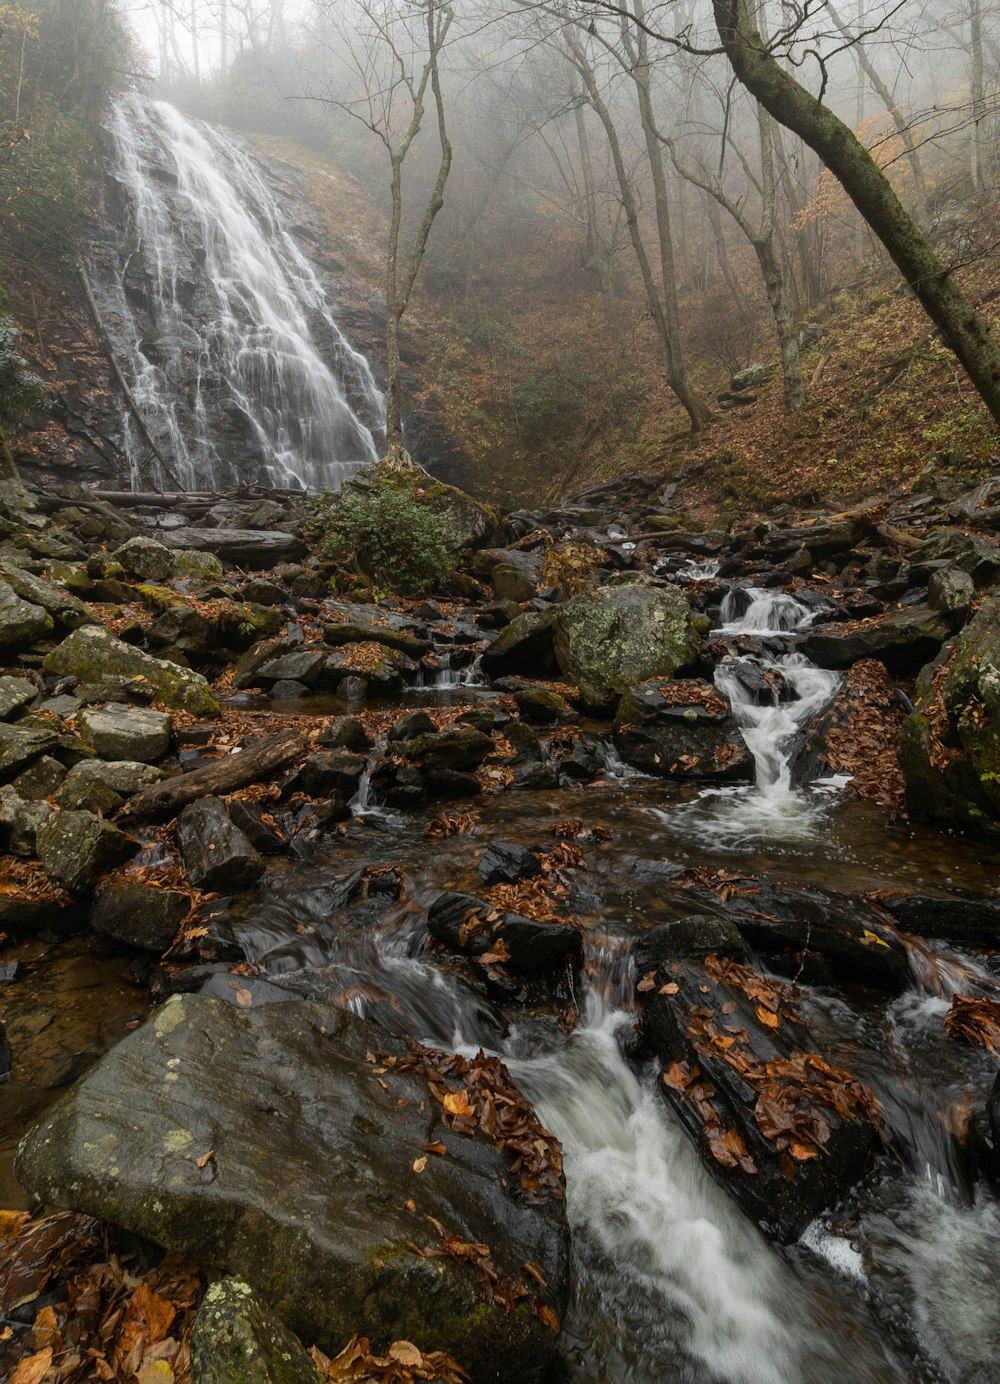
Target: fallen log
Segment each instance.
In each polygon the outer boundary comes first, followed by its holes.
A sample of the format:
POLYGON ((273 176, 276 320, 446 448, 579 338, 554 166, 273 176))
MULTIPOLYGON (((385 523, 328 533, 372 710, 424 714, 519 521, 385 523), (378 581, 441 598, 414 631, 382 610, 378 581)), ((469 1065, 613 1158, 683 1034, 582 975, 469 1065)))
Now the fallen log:
POLYGON ((285 729, 225 758, 184 774, 164 780, 134 795, 128 800, 121 820, 125 822, 173 816, 188 804, 208 795, 221 796, 258 781, 265 780, 294 761, 308 750, 310 739, 308 732, 285 729))

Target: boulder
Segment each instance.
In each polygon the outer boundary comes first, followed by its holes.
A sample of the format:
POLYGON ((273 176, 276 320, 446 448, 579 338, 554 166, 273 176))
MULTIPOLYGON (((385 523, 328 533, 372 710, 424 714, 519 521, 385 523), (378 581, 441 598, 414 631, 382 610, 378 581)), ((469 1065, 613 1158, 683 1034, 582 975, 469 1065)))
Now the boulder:
POLYGON ((668 678, 694 663, 698 655, 698 643, 687 598, 679 589, 666 582, 643 575, 624 574, 594 592, 574 597, 558 609, 554 629, 554 653, 563 676, 577 687, 586 704, 598 708, 610 707, 634 682, 656 677, 668 678))
POLYGON ((821 1058, 795 1007, 791 991, 732 960, 713 955, 702 960, 674 960, 656 971, 644 1026, 664 1068, 660 1090, 697 1146, 708 1171, 766 1232, 785 1243, 795 1240, 810 1221, 835 1203, 865 1174, 877 1143, 878 1107, 873 1095, 858 1079, 821 1058))
POLYGON ((488 735, 467 726, 451 725, 440 732, 423 734, 409 741, 394 743, 390 746, 391 752, 400 754, 413 761, 422 769, 430 771, 460 771, 477 769, 493 748, 493 742, 488 735))
MULTIPOLYGON (((314 687, 324 675, 328 658, 328 654, 324 650, 315 648, 300 648, 268 661, 258 667, 253 675, 254 680, 248 685, 269 688, 282 681, 294 681, 307 687, 314 687)), ((240 685, 247 685, 245 681, 240 685)))
POLYGON ((0 841, 2 848, 16 855, 29 857, 36 854, 37 832, 42 823, 52 814, 53 809, 48 803, 26 801, 18 795, 12 785, 4 785, 0 790, 0 841))
POLYGON ((55 728, 0 724, 0 781, 5 782, 13 778, 39 757, 56 746, 59 738, 55 728))
POLYGON ((36 842, 38 855, 46 875, 52 883, 72 894, 84 894, 91 890, 102 873, 122 863, 138 851, 138 843, 113 826, 88 811, 62 810, 51 815, 38 827, 36 842))
MULTIPOLYGON (((397 1338, 452 1354, 479 1384, 542 1384, 555 1366, 558 1324, 568 1297, 569 1244, 556 1143, 536 1122, 498 1063, 488 1069, 531 1131, 532 1167, 513 1172, 498 1140, 469 1120, 456 1130, 429 1089, 422 1054, 402 1062, 408 1045, 347 1011, 305 1002, 243 1008, 198 994, 172 997, 44 1115, 19 1148, 15 1171, 24 1186, 41 1200, 89 1213, 248 1282, 301 1338, 335 1354, 356 1331, 383 1350, 397 1338), (527 1261, 539 1274, 511 1312, 482 1299, 474 1246, 483 1244, 500 1282, 521 1283, 527 1261), (436 1223, 467 1253, 441 1255, 436 1223), (441 1141, 444 1157, 426 1148, 441 1141)), ((451 1064, 450 1088, 463 1092, 462 1060, 440 1056, 451 1064)))
POLYGON ((26 649, 51 632, 54 626, 51 617, 42 607, 24 600, 4 581, 0 581, 0 653, 13 654, 26 649))
MULTIPOLYGON (((100 759, 146 763, 162 758, 169 749, 172 731, 172 721, 168 715, 151 710, 113 703, 100 707, 89 707, 79 713, 78 724, 83 741, 92 746, 100 759)), ((147 784, 137 782, 135 791, 147 784)))
POLYGON ((635 937, 632 944, 632 954, 637 975, 642 975, 653 969, 682 958, 703 958, 712 954, 744 960, 746 950, 739 929, 728 919, 702 914, 692 914, 651 928, 635 937))
POLYGON ((27 801, 36 801, 49 797, 56 791, 67 775, 67 768, 57 760, 48 755, 43 755, 36 759, 12 780, 12 786, 19 795, 27 801))
POLYGON ((951 619, 953 624, 960 624, 969 612, 975 592, 975 587, 972 577, 958 566, 943 569, 932 574, 928 583, 928 604, 931 609, 939 611, 951 619))
POLYGON ((28 572, 9 561, 0 561, 0 577, 23 600, 44 609, 57 625, 67 630, 73 630, 85 624, 100 624, 99 618, 80 599, 56 583, 36 574, 28 572))
POLYGON ((45 673, 75 677, 85 683, 98 681, 108 675, 129 678, 144 678, 155 690, 155 694, 166 706, 182 708, 197 716, 215 716, 219 714, 219 706, 205 678, 199 674, 168 661, 156 658, 122 642, 102 626, 83 626, 72 633, 45 658, 45 673))
POLYGON ((542 871, 538 856, 525 847, 513 842, 497 841, 489 844, 480 856, 478 864, 480 876, 487 885, 510 883, 536 876, 542 871))
POLYGON ((900 745, 900 762, 905 781, 907 807, 913 817, 987 833, 1000 831, 1000 596, 990 596, 958 636, 944 676, 917 684, 922 695, 903 728, 900 745))
POLYGON ((951 621, 939 610, 918 606, 847 624, 828 624, 808 634, 801 646, 802 653, 821 666, 833 668, 846 667, 863 658, 877 658, 894 674, 911 674, 933 659, 951 633, 951 621))
POLYGON ((447 521, 444 542, 454 553, 467 552, 504 541, 504 521, 496 507, 480 502, 456 487, 441 483, 409 456, 390 460, 386 459, 363 465, 342 483, 340 494, 344 496, 366 494, 378 487, 387 484, 399 489, 447 521))
POLYGON ((614 743, 622 760, 653 776, 731 781, 753 779, 754 761, 732 715, 729 703, 708 683, 702 680, 653 678, 629 689, 621 698, 615 718, 614 743))
POLYGON ((257 570, 270 568, 281 562, 302 556, 305 552, 305 544, 294 534, 278 531, 243 529, 209 529, 181 527, 164 531, 164 541, 172 549, 189 552, 207 552, 216 556, 226 566, 237 566, 257 570))
POLYGON ((288 1331, 263 1300, 245 1281, 237 1278, 223 1278, 210 1285, 200 1306, 191 1337, 192 1384, 319 1384, 319 1375, 298 1338, 288 1331))
POLYGON ((429 650, 432 644, 429 640, 384 626, 374 625, 357 625, 350 623, 326 625, 323 638, 327 644, 336 647, 358 643, 377 643, 405 654, 412 659, 421 659, 429 650))
POLYGON ((451 949, 475 959, 496 951, 515 969, 528 971, 540 969, 556 960, 580 951, 580 933, 568 923, 560 921, 542 921, 499 911, 490 904, 471 895, 453 890, 445 890, 434 899, 428 911, 428 928, 432 936, 451 949))
POLYGON ((37 699, 38 691, 34 684, 28 680, 12 676, 2 676, 0 680, 0 720, 5 721, 13 719, 26 707, 31 705, 37 699))
POLYGON ((59 783, 52 795, 55 802, 60 808, 106 814, 116 810, 133 794, 159 781, 164 776, 159 769, 137 761, 118 761, 84 760, 74 766, 59 783))
POLYGON ((150 537, 135 536, 115 550, 112 556, 128 576, 137 581, 160 583, 169 580, 174 574, 174 555, 170 548, 150 537))
POLYGON ((349 800, 356 793, 367 761, 362 757, 343 750, 338 752, 320 752, 307 758, 297 776, 296 786, 312 797, 337 796, 349 800))
POLYGON ((191 911, 191 898, 185 893, 141 883, 111 881, 96 896, 91 916, 91 925, 94 931, 113 938, 135 948, 161 954, 172 945, 180 925, 191 911))
POLYGON ((900 893, 880 896, 880 906, 890 912, 903 931, 923 936, 967 943, 985 949, 993 950, 1000 949, 1000 903, 994 898, 939 897, 900 893))
POLYGON ((231 820, 222 801, 214 797, 205 797, 186 806, 178 816, 176 829, 178 842, 189 878, 195 887, 212 892, 232 892, 249 887, 258 880, 265 870, 265 863, 244 834, 231 820))
POLYGON ((528 611, 516 617, 502 630, 483 652, 481 664, 484 673, 492 677, 519 674, 527 676, 543 676, 556 668, 553 644, 555 612, 528 611))

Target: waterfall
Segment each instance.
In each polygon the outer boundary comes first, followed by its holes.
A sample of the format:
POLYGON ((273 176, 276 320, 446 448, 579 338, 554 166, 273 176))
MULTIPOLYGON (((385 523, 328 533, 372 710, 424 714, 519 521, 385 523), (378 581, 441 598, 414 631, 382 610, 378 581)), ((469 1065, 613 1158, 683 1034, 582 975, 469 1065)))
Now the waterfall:
MULTIPOLYGON (((121 196, 123 225, 117 265, 95 268, 95 290, 107 330, 123 364, 144 423, 183 486, 211 490, 242 481, 313 490, 335 488, 359 465, 376 459, 385 406, 365 357, 352 348, 333 320, 318 274, 296 244, 274 195, 252 157, 228 133, 187 118, 169 104, 130 93, 115 104, 110 120, 111 176, 121 196)), ((151 469, 158 484, 167 482, 130 414, 123 429, 133 488, 139 488, 151 469)))

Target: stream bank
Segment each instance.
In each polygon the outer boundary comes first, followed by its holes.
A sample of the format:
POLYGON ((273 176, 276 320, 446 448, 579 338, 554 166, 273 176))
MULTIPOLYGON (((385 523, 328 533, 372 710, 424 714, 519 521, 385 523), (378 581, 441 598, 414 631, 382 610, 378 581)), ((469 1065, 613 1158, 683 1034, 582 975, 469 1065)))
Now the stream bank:
MULTIPOLYGON (((995 1377, 1000 1321, 987 1284, 999 1250, 990 1097, 996 1070, 996 848, 907 819, 895 748, 903 724, 935 700, 935 678, 1000 568, 990 533, 920 503, 717 535, 688 532, 652 483, 638 478, 545 514, 507 516, 508 546, 470 549, 458 588, 437 600, 374 603, 336 592, 276 501, 270 543, 244 538, 243 554, 286 546, 285 562, 256 573, 232 568, 233 532, 252 532, 262 501, 224 503, 173 549, 170 523, 94 540, 75 516, 14 527, 5 571, 20 607, 6 696, 4 931, 13 1073, 38 1111, 108 1046, 112 1052, 42 1118, 17 1167, 27 1189, 251 1282, 297 1331, 335 1353, 351 1330, 449 1352, 478 1379, 504 1377, 468 1348, 470 1321, 505 1330, 510 1361, 575 1380, 985 1380, 995 1377), (396 1152, 349 1216, 378 1242, 376 1315, 320 1319, 286 1284, 317 1243, 295 1239, 283 1277, 275 1248, 336 1166, 362 1169, 387 1139, 396 1152), (102 1032, 61 1038, 69 1058, 47 1083, 40 1034, 21 1021, 42 987, 96 972, 102 1032), (298 1052, 308 1042, 343 1044, 345 1096, 297 1087, 304 1059, 282 1060, 272 1095, 255 1062, 211 1063, 258 1031, 298 1052), (255 1236, 214 1219, 211 1188, 249 1224, 254 1165, 239 1143, 242 1109, 253 1148, 267 1109, 278 1130, 287 1205, 258 1207, 255 1236), (352 1148, 304 1162, 316 1101, 344 1111, 352 1148), (106 1105, 119 1092, 122 1122, 94 1167, 80 1114, 106 1105), (239 784, 233 766, 283 735, 288 758, 239 784), (456 1194, 463 1157, 474 1159, 495 1203, 456 1194), (571 562, 557 559, 584 551, 590 567, 577 591, 571 562), (411 1040, 421 1044, 418 1069, 395 1075, 411 1040), (153 1021, 113 1047, 153 998, 153 1021), (441 1305, 446 1281, 457 1284, 450 1326, 441 1305), (154 1027, 178 1048, 152 1056, 154 1027), (407 1110, 436 1120, 406 1135, 407 1110), (383 1036, 348 1044, 352 1023, 383 1036), (522 1111, 498 1132, 495 1111, 522 1111), (167 1163, 143 1154, 142 1130, 167 1163)), ((947 766, 972 756, 972 727, 930 713, 947 766)))

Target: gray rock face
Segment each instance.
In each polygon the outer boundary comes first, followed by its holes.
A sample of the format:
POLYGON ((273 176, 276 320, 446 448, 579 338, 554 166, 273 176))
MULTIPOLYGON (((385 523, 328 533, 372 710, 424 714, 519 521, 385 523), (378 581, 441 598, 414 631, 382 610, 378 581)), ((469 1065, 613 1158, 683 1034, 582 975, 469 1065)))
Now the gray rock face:
POLYGON ((9 720, 35 700, 38 694, 34 684, 27 680, 11 676, 0 677, 0 720, 9 720))
POLYGON ((301 540, 294 534, 277 531, 238 529, 177 528, 165 532, 164 536, 170 548, 185 551, 209 552, 226 564, 255 569, 268 569, 278 563, 303 555, 305 548, 301 540))
POLYGON ((555 615, 549 612, 528 611, 512 620, 489 645, 482 655, 482 669, 491 676, 502 676, 510 674, 522 674, 528 676, 539 676, 554 669, 553 634, 555 615))
POLYGON ((66 768, 57 760, 47 755, 42 755, 16 776, 12 784, 17 793, 26 801, 35 801, 50 796, 64 780, 67 774, 66 768))
POLYGON ((38 829, 54 810, 48 803, 26 801, 19 796, 11 785, 5 785, 0 790, 0 839, 4 848, 13 854, 28 857, 35 854, 38 829))
POLYGON ((0 577, 23 600, 41 608, 62 628, 72 630, 86 624, 99 624, 98 618, 80 599, 53 582, 17 567, 14 563, 0 560, 0 577))
POLYGON ((833 623, 808 634, 801 647, 805 655, 823 667, 844 668, 863 658, 877 658, 892 672, 913 673, 934 657, 951 632, 950 623, 940 611, 924 607, 914 607, 874 618, 856 627, 846 629, 833 623))
POLYGON ((92 745, 100 759, 146 763, 163 757, 169 749, 172 727, 171 717, 156 711, 113 703, 100 708, 88 708, 80 713, 79 725, 84 742, 92 745))
POLYGON ((300 1341, 285 1328, 264 1302, 242 1279, 226 1278, 210 1285, 200 1308, 191 1337, 192 1384, 318 1384, 319 1377, 300 1341))
POLYGON ((253 848, 245 835, 232 822, 221 799, 207 797, 186 806, 177 818, 177 838, 189 878, 196 887, 212 891, 228 892, 250 887, 264 872, 265 862, 253 848))
POLYGON ((113 556, 129 576, 138 581, 159 583, 167 580, 173 575, 174 557, 171 551, 161 543, 149 537, 138 536, 130 539, 116 550, 113 556))
POLYGON ((8 653, 24 650, 53 630, 53 621, 44 608, 21 599, 7 582, 0 581, 0 649, 8 653))
POLYGON ((753 775, 753 759, 728 707, 709 684, 694 680, 651 679, 630 689, 621 698, 615 720, 614 742, 623 760, 654 776, 730 781, 751 779, 753 775))
POLYGON ((58 738, 56 730, 0 724, 0 781, 7 781, 19 773, 38 757, 55 746, 58 738))
POLYGON ((558 609, 555 624, 554 652, 563 676, 578 687, 585 701, 594 708, 611 706, 634 683, 655 677, 670 677, 697 659, 698 643, 687 598, 678 588, 653 578, 637 577, 610 583, 593 593, 577 596, 558 609))
POLYGON ((37 850, 45 873, 52 882, 72 894, 82 894, 91 890, 102 872, 124 862, 138 850, 137 843, 118 829, 87 811, 60 811, 47 818, 37 830, 37 850))
POLYGON ((180 924, 190 911, 191 902, 186 894, 139 883, 125 883, 111 882, 96 897, 91 917, 91 926, 95 931, 140 949, 161 953, 172 944, 180 924))
POLYGON ((928 604, 932 609, 940 611, 958 621, 968 613, 975 593, 975 587, 972 577, 958 566, 943 569, 933 573, 928 583, 928 604))
POLYGON ((205 678, 190 670, 165 660, 155 658, 120 641, 102 626, 84 626, 74 631, 46 657, 44 668, 47 673, 75 677, 85 683, 95 683, 107 675, 129 678, 144 677, 164 704, 183 708, 197 715, 219 715, 218 704, 205 678))
POLYGON ((47 1202, 91 1213, 248 1281, 294 1332, 334 1353, 356 1331, 382 1349, 395 1338, 453 1354, 476 1382, 540 1384, 554 1364, 556 1337, 523 1302, 508 1314, 480 1301, 474 1270, 446 1256, 421 1258, 407 1247, 439 1245, 428 1216, 465 1242, 488 1243, 495 1270, 520 1281, 525 1260, 538 1265, 547 1286, 531 1289, 561 1317, 568 1291, 568 1237, 563 1201, 549 1196, 532 1205, 495 1144, 479 1131, 469 1138, 449 1128, 422 1075, 390 1069, 376 1075, 368 1055, 404 1051, 385 1031, 348 1013, 305 1002, 241 1009, 202 995, 171 999, 58 1102, 21 1144, 16 1167, 23 1185, 47 1202), (424 1146, 440 1139, 447 1155, 425 1154, 424 1146))
POLYGON ((81 809, 97 813, 109 813, 121 806, 128 797, 160 780, 163 776, 160 770, 138 761, 113 761, 85 760, 74 766, 56 788, 53 798, 59 807, 74 810, 81 809))

